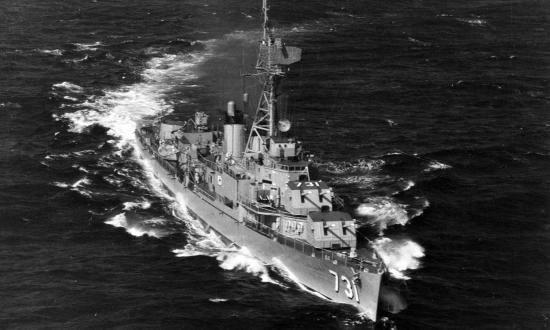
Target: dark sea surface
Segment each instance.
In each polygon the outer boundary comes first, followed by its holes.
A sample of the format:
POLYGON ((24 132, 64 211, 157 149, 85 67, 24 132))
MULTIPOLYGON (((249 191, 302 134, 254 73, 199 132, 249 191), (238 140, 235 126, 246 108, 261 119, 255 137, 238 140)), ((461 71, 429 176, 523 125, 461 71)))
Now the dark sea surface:
MULTIPOLYGON (((337 329, 374 328, 372 322, 361 320, 352 307, 330 303, 305 292, 279 272, 244 253, 222 246, 216 237, 207 236, 183 210, 184 201, 170 197, 133 152, 133 130, 138 119, 165 113, 190 114, 201 109, 216 117, 229 99, 240 100, 240 72, 252 72, 259 32, 261 0, 182 0, 114 1, 0 0, 0 328, 13 329, 337 329)), ((381 311, 399 329, 547 329, 550 315, 550 1, 505 0, 273 1, 270 13, 276 30, 289 44, 304 48, 303 62, 293 66, 285 84, 294 132, 316 156, 320 176, 331 183, 345 199, 393 273, 395 287, 409 306, 397 314, 381 311)), ((250 80, 247 85, 257 95, 258 85, 250 80)))

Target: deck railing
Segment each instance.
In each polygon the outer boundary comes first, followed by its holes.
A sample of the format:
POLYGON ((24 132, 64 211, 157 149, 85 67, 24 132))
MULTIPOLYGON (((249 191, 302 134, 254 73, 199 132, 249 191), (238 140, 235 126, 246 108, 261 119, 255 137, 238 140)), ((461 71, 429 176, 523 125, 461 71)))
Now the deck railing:
POLYGON ((363 258, 351 257, 343 253, 324 249, 317 248, 305 241, 287 236, 259 222, 248 217, 244 217, 244 221, 246 226, 263 235, 272 239, 280 244, 294 249, 299 252, 312 257, 333 262, 335 264, 342 264, 345 266, 354 267, 358 271, 363 269, 367 269, 371 272, 382 272, 384 267, 377 253, 373 250, 373 255, 375 260, 370 260, 363 258))
MULTIPOLYGON (((297 251, 309 256, 333 262, 335 264, 342 264, 346 266, 357 268, 356 270, 366 269, 372 272, 383 272, 384 266, 375 250, 373 250, 374 261, 362 258, 351 257, 345 254, 325 249, 316 248, 312 245, 302 240, 287 236, 259 222, 248 217, 244 217, 244 221, 246 226, 255 231, 281 244, 294 249, 297 251)), ((178 175, 178 171, 175 165, 165 160, 144 141, 142 137, 138 135, 142 145, 152 154, 162 167, 170 173, 176 176, 178 175)), ((215 198, 208 190, 198 184, 194 183, 193 190, 198 190, 214 201, 215 198)), ((254 209, 255 208, 257 212, 261 207, 250 201, 239 197, 238 202, 254 209)), ((218 165, 202 157, 204 161, 212 163, 218 168, 218 165)))

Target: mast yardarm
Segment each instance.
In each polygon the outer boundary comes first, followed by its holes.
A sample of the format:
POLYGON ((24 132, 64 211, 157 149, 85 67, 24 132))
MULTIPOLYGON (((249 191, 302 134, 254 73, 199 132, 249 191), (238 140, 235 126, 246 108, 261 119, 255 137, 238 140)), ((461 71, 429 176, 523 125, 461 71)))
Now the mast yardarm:
POLYGON ((260 44, 256 66, 256 75, 263 87, 256 110, 255 116, 245 150, 246 153, 257 154, 262 153, 266 151, 266 142, 269 138, 277 135, 276 120, 278 116, 277 109, 277 96, 276 91, 290 64, 300 61, 301 57, 301 48, 286 46, 280 38, 274 38, 272 34, 273 30, 269 27, 268 10, 267 0, 263 0, 262 12, 263 14, 263 34, 260 44))

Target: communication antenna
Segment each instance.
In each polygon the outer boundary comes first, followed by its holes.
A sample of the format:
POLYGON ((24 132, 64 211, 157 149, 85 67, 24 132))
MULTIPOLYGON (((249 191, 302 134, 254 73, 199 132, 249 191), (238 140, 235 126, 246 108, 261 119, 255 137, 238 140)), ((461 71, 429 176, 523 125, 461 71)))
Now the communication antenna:
POLYGON ((268 14, 269 8, 267 4, 267 0, 263 0, 262 10, 263 16, 263 32, 256 65, 256 75, 263 87, 256 110, 255 116, 247 143, 245 152, 252 153, 264 152, 266 143, 269 138, 277 135, 277 129, 275 121, 277 117, 277 109, 276 105, 277 99, 276 91, 282 78, 283 78, 288 70, 288 66, 301 60, 301 49, 296 47, 289 47, 284 45, 283 41, 279 38, 273 38, 272 31, 269 27, 269 21, 268 14), (261 150, 253 149, 253 140, 260 142, 261 150))

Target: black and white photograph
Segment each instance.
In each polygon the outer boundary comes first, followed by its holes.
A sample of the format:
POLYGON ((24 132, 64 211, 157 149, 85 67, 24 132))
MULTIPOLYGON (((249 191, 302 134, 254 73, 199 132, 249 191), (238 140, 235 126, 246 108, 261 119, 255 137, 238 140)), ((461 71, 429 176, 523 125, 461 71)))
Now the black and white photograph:
POLYGON ((383 330, 436 329, 550 329, 550 0, 0 0, 0 329, 362 329, 383 330))

